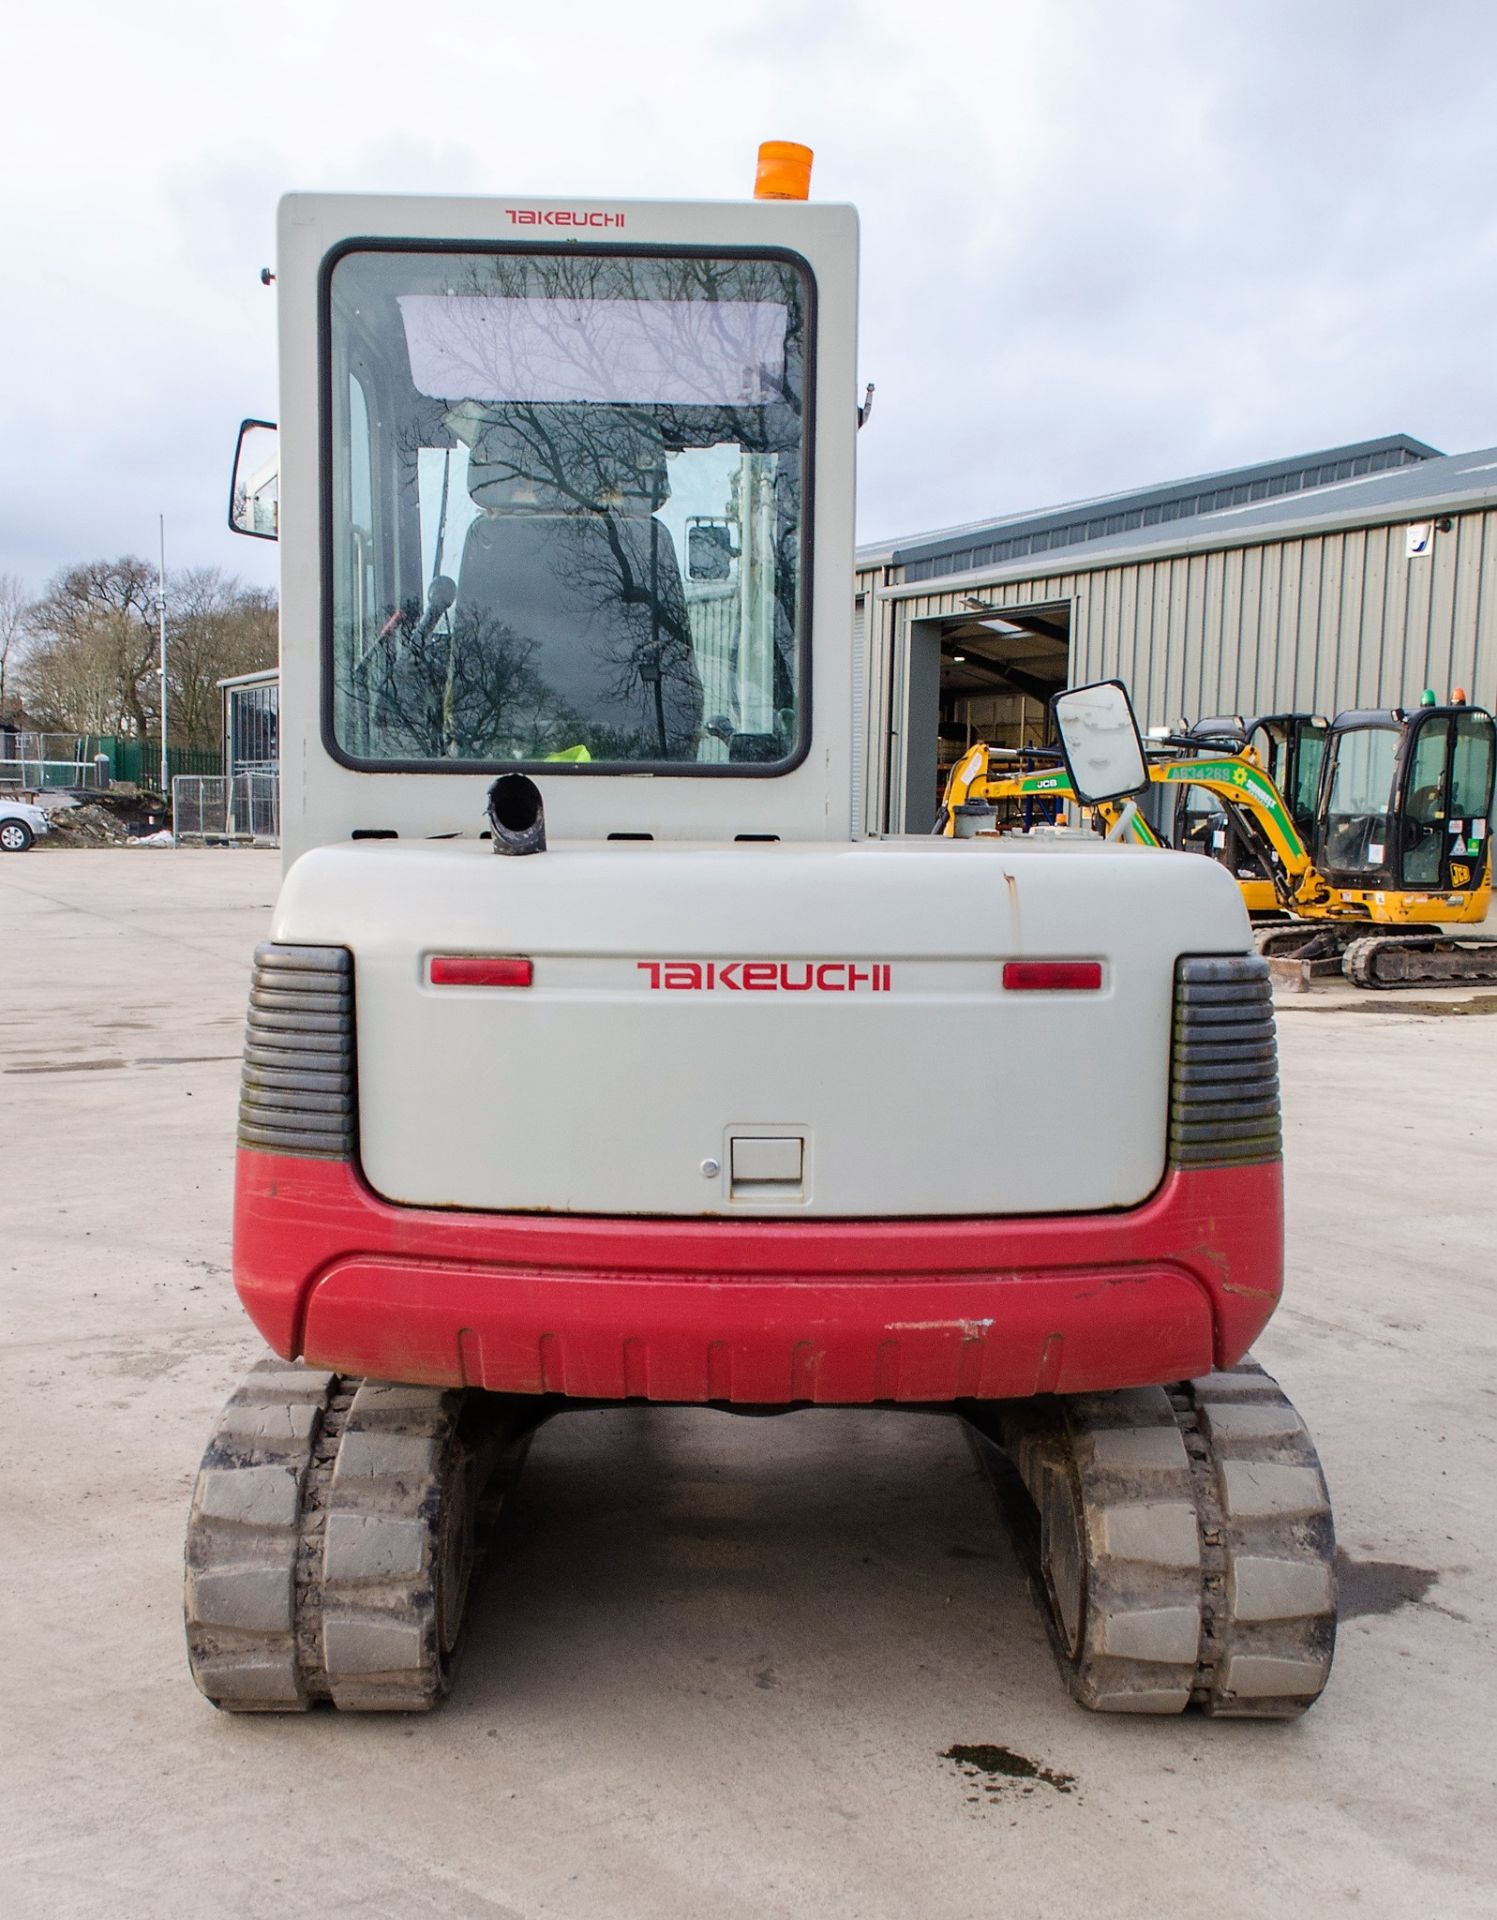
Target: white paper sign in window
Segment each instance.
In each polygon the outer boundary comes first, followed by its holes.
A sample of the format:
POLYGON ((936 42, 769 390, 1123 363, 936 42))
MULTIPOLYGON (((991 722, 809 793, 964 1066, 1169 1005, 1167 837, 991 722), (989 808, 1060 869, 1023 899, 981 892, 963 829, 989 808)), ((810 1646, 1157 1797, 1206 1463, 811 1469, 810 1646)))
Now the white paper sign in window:
POLYGON ((784 305, 770 301, 580 299, 454 294, 405 294, 398 297, 415 386, 428 397, 449 401, 466 398, 482 403, 561 402, 738 406, 766 404, 782 394, 788 313, 784 305))

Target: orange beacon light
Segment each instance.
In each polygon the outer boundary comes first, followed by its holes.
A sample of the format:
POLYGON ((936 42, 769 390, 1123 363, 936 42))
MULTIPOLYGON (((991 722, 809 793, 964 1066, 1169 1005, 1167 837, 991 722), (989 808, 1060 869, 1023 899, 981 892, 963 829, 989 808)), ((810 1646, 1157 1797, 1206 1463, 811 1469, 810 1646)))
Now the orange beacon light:
POLYGON ((805 201, 809 195, 810 178, 814 155, 811 149, 797 143, 784 141, 766 141, 759 146, 754 197, 805 201))

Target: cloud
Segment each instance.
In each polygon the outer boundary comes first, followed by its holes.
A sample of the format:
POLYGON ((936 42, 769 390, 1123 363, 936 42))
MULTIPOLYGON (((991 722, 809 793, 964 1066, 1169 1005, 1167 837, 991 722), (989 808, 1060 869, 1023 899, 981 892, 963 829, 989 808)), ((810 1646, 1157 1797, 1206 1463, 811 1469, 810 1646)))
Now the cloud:
POLYGON ((1249 11, 1164 0, 932 0, 916 11, 887 0, 842 0, 810 10, 786 0, 750 0, 723 16, 682 0, 632 10, 596 0, 545 10, 466 0, 425 11, 387 0, 272 1, 230 13, 170 0, 134 12, 85 0, 57 0, 9 29, 12 71, 56 80, 12 88, 0 130, 0 203, 10 271, 0 327, 8 378, 0 389, 0 567, 32 582, 85 555, 154 550, 157 512, 168 514, 169 559, 271 577, 274 555, 222 526, 229 451, 241 415, 275 412, 275 302, 256 277, 272 256, 275 202, 286 188, 707 198, 746 195, 760 138, 800 138, 818 150, 813 193, 859 204, 864 234, 861 375, 879 382, 878 411, 860 442, 860 527, 865 537, 905 532, 1402 429, 1454 450, 1497 440, 1497 362, 1492 339, 1497 222, 1487 188, 1489 129, 1497 120, 1497 12, 1458 0, 1416 16, 1390 0, 1263 0, 1249 11))

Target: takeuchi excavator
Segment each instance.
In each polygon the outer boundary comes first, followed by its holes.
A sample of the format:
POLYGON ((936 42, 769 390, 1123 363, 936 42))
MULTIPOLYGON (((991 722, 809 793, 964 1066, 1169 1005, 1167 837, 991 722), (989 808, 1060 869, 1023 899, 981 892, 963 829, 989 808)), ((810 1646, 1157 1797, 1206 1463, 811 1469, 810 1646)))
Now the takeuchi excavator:
MULTIPOLYGON (((1204 851, 1237 874, 1248 906, 1290 917, 1258 931, 1258 951, 1337 972, 1364 989, 1423 984, 1497 984, 1497 941, 1453 930, 1483 923, 1491 907, 1490 829, 1497 736, 1490 713, 1464 703, 1342 713, 1328 724, 1309 716, 1275 716, 1273 721, 1212 720, 1150 741, 1149 790, 1125 818, 1114 808, 1099 809, 1105 820, 1139 841, 1204 851), (1284 760, 1290 770, 1314 764, 1315 804, 1307 801, 1308 776, 1301 770, 1286 798, 1260 757, 1259 744, 1271 725, 1285 738, 1315 739, 1314 753, 1284 760)), ((938 826, 950 835, 963 825, 962 810, 1041 798, 1050 806, 1075 798, 1057 753, 1025 749, 1026 766, 980 743, 952 769, 938 826)))
MULTIPOLYGON (((860 825, 864 682, 852 624, 858 222, 852 209, 807 199, 808 152, 767 148, 752 202, 289 197, 279 211, 280 457, 249 423, 230 517, 281 542, 283 884, 250 984, 236 1160, 233 1280, 269 1351, 232 1395, 209 1442, 191 1499, 185 1576, 188 1654, 199 1689, 228 1711, 425 1710, 449 1687, 481 1551, 504 1551, 503 1501, 543 1420, 607 1403, 764 1414, 811 1408, 944 1409, 967 1420, 1033 1503, 1036 1569, 1059 1662, 1076 1699, 1098 1711, 1292 1718, 1319 1696, 1331 1663, 1336 1608, 1330 1500, 1305 1424, 1248 1352, 1278 1303, 1283 1271, 1281 1129, 1271 990, 1237 888, 1213 862, 1075 835, 1023 842, 866 838, 860 825), (978 1132, 948 1073, 965 1057, 994 1089, 978 1132), (1068 1151, 1031 1122, 1038 1087, 1067 1114, 1068 1151)), ((1112 684, 1062 695, 1055 709, 1076 789, 1100 805, 1147 779, 1126 695, 1112 684)))

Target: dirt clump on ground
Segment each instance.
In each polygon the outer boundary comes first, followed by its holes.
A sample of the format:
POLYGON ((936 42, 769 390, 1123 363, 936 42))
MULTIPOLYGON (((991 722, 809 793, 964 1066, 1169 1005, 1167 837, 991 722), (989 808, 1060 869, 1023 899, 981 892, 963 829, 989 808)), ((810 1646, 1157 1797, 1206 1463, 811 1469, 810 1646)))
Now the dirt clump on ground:
POLYGON ((169 811, 161 801, 138 793, 99 792, 73 806, 53 805, 49 807, 51 832, 37 844, 58 847, 122 847, 169 824, 169 811))

